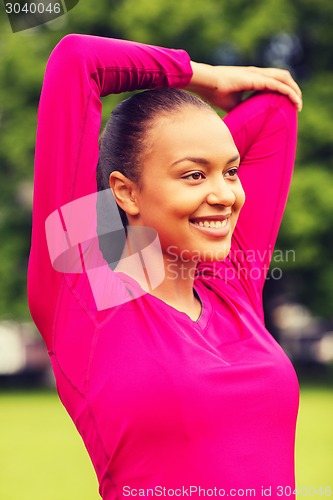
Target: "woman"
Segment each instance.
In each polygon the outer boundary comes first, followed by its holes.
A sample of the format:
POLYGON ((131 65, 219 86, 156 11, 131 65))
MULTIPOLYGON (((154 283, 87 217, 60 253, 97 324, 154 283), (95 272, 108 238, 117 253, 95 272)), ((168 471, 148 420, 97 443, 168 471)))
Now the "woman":
POLYGON ((264 327, 261 293, 286 200, 294 160, 296 133, 296 108, 301 109, 301 91, 287 72, 272 69, 217 67, 191 62, 186 52, 91 36, 69 35, 54 50, 48 62, 39 109, 36 156, 33 232, 29 271, 29 301, 32 315, 48 347, 60 397, 83 438, 97 474, 102 498, 107 500, 132 496, 261 496, 284 497, 286 487, 294 489, 294 436, 298 402, 298 384, 290 362, 264 327), (101 117, 100 96, 139 89, 162 89, 136 95, 116 109, 98 145, 101 117), (109 213, 96 197, 96 165, 98 188, 102 195, 112 191, 126 229, 126 237, 118 222, 112 226, 113 204, 109 213), (176 87, 189 89, 229 112, 223 123, 209 106, 176 87), (242 91, 275 91, 260 93, 240 104, 242 91), (108 255, 109 246, 120 242, 121 258, 108 255), (97 247, 95 203, 98 207, 98 235, 105 258, 97 247), (103 239, 109 233, 111 244, 103 239))

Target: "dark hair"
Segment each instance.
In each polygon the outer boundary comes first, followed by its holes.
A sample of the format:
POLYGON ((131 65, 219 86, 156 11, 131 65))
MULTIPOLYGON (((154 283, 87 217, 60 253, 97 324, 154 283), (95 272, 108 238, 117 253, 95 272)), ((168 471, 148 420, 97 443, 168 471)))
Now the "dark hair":
MULTIPOLYGON (((213 111, 210 106, 199 98, 185 91, 172 88, 163 88, 161 89, 144 91, 133 95, 116 106, 111 115, 100 138, 100 152, 97 170, 97 186, 99 191, 109 189, 109 177, 112 171, 119 171, 132 181, 139 182, 142 170, 142 164, 143 154, 145 150, 147 133, 152 126, 155 119, 163 115, 167 116, 171 112, 180 110, 184 106, 192 106, 203 109, 213 111)), ((128 226, 127 216, 124 211, 118 206, 123 225, 128 226)))

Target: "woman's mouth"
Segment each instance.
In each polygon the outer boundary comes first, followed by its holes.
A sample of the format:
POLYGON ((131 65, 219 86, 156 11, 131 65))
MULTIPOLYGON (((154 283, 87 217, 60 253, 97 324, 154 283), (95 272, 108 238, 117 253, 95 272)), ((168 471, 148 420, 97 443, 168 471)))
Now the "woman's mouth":
POLYGON ((218 218, 210 219, 194 219, 190 220, 190 224, 198 230, 203 233, 216 238, 217 237, 219 238, 227 236, 230 230, 229 216, 225 218, 217 219, 218 218))

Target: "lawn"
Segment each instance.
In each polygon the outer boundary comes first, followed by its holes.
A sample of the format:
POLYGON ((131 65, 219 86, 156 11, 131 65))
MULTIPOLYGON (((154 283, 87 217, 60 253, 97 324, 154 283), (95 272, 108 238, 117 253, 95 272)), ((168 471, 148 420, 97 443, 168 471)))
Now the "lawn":
POLYGON ((301 399, 297 430, 296 449, 296 463, 297 483, 300 490, 304 485, 303 494, 298 496, 301 498, 313 496, 315 498, 327 498, 328 495, 320 495, 318 488, 328 486, 331 492, 329 496, 333 497, 333 387, 303 386, 303 388, 301 383, 301 399), (315 486, 317 489, 317 495, 310 495, 310 486, 315 486))
MULTIPOLYGON (((0 393, 1 434, 0 439, 0 500, 96 500, 100 499, 97 489, 97 480, 84 447, 73 425, 54 392, 6 392, 0 393)), ((327 495, 315 495, 311 487, 330 486, 333 494, 333 389, 329 387, 301 386, 301 404, 297 435, 297 478, 298 486, 303 487, 299 499, 308 497, 324 499, 327 495)))
POLYGON ((96 477, 81 439, 58 399, 57 395, 52 392, 38 392, 14 393, 0 394, 0 419, 1 423, 0 440, 0 500, 96 500, 100 499, 96 477))

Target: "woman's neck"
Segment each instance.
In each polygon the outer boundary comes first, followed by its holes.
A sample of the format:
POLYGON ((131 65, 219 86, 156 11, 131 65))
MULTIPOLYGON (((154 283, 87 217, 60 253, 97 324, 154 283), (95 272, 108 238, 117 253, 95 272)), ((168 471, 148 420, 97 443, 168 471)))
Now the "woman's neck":
POLYGON ((193 321, 197 320, 201 312, 201 304, 194 292, 194 279, 196 266, 196 262, 187 261, 185 262, 173 255, 162 253, 158 240, 146 246, 141 246, 141 252, 137 246, 134 253, 134 248, 133 241, 127 245, 115 269, 115 272, 121 272, 126 274, 138 282, 142 289, 176 309, 187 314, 193 321))

